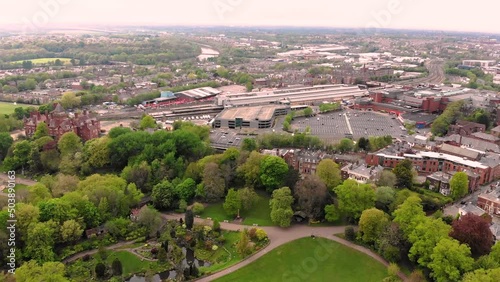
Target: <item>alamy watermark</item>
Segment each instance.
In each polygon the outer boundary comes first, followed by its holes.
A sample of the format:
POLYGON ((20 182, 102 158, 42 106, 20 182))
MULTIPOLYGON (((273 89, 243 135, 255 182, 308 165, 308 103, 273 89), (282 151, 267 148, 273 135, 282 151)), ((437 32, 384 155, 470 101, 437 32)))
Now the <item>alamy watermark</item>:
POLYGON ((8 238, 7 243, 8 247, 7 257, 6 257, 8 269, 8 273, 15 274, 16 266, 16 225, 17 221, 16 212, 16 193, 15 189, 16 185, 16 178, 15 171, 8 171, 7 175, 8 175, 7 185, 2 189, 7 195, 8 199, 8 203, 7 208, 9 218, 7 221, 7 232, 8 238))
POLYGON ((41 28, 46 27, 49 23, 51 19, 58 15, 61 10, 62 6, 68 4, 71 0, 39 0, 38 5, 39 9, 29 17, 24 17, 21 19, 23 26, 23 33, 34 32, 41 28))

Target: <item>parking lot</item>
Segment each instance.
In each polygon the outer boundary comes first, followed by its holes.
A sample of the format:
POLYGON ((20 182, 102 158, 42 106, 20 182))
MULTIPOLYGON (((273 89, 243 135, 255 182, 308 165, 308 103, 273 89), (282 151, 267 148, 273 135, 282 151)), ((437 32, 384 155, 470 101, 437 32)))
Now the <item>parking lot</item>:
POLYGON ((325 114, 318 114, 317 116, 306 118, 296 118, 292 123, 292 127, 300 132, 305 132, 307 126, 311 127, 311 134, 328 141, 334 141, 346 137, 346 134, 352 134, 354 141, 362 137, 391 135, 397 137, 407 132, 402 130, 400 122, 395 117, 388 114, 379 113, 367 111, 345 110, 343 111, 333 112, 325 114))
POLYGON ((244 138, 251 138, 254 136, 244 136, 239 134, 238 135, 236 131, 228 129, 219 129, 217 130, 212 130, 210 134, 210 140, 213 147, 227 148, 228 147, 240 147, 241 143, 244 138))

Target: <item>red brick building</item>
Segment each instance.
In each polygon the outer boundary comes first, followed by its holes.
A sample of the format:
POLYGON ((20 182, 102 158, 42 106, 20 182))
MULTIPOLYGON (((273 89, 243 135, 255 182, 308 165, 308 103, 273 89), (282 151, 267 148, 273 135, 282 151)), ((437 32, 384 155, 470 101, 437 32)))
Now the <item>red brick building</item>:
POLYGON ((50 136, 57 140, 65 133, 70 132, 75 132, 84 141, 99 137, 100 131, 100 123, 97 118, 93 117, 86 110, 82 113, 75 113, 74 117, 70 117, 58 103, 53 112, 43 114, 37 111, 30 113, 30 117, 24 119, 25 136, 30 137, 35 133, 37 125, 42 122, 46 123, 48 126, 50 136))
POLYGON ((477 161, 467 160, 468 159, 447 154, 432 152, 418 152, 414 154, 407 154, 403 153, 395 154, 388 154, 380 153, 368 154, 365 159, 366 164, 371 166, 378 165, 388 168, 393 168, 402 160, 407 159, 411 160, 414 167, 419 173, 428 174, 440 171, 445 172, 467 171, 478 175, 478 184, 483 185, 499 178, 500 174, 498 174, 497 166, 492 167, 477 161))
POLYGON ((486 212, 491 215, 500 215, 500 191, 498 190, 485 194, 481 194, 478 196, 478 200, 477 205, 486 212))

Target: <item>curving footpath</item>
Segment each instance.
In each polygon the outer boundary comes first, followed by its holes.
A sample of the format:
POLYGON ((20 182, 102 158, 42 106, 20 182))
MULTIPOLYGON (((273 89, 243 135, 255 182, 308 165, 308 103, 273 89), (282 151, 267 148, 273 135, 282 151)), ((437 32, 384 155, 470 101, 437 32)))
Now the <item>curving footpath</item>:
MULTIPOLYGON (((355 244, 349 241, 334 236, 334 234, 343 233, 346 226, 318 227, 315 227, 303 225, 294 225, 288 228, 283 228, 271 226, 257 226, 266 232, 270 241, 270 244, 262 250, 234 265, 223 270, 197 280, 195 281, 204 282, 209 282, 233 272, 257 260, 261 257, 277 247, 289 242, 305 237, 309 237, 313 235, 317 237, 321 237, 332 240, 368 255, 386 266, 388 265, 388 262, 380 256, 369 249, 355 244)), ((250 228, 253 226, 247 226, 230 223, 221 222, 220 224, 222 229, 233 231, 238 231, 245 228, 250 228)), ((178 220, 184 216, 180 214, 175 214, 170 213, 161 215, 166 219, 173 220, 178 220)), ((195 218, 195 223, 204 224, 212 224, 211 220, 199 218, 195 218)), ((404 281, 408 278, 401 272, 397 274, 404 281)))

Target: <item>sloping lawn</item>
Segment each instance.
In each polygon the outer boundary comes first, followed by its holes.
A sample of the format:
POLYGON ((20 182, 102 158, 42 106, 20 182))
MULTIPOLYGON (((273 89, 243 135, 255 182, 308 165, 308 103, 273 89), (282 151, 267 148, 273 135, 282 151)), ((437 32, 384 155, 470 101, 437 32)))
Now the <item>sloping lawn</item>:
POLYGON ((113 252, 108 256, 107 261, 110 266, 115 258, 117 258, 121 261, 123 269, 123 276, 127 276, 131 274, 140 272, 145 271, 149 268, 150 264, 156 265, 156 262, 142 261, 139 257, 127 251, 120 251, 116 252, 113 252))
POLYGON ((20 107, 24 107, 28 105, 25 105, 21 104, 15 105, 14 103, 4 102, 0 102, 0 114, 10 114, 14 113, 14 109, 20 107))
MULTIPOLYGON (((249 211, 243 212, 240 214, 243 219, 243 224, 248 225, 258 224, 260 226, 270 226, 274 225, 270 218, 270 208, 269 203, 270 197, 262 193, 259 193, 259 197, 257 202, 253 208, 249 211)), ((223 208, 223 202, 220 203, 212 204, 205 208, 205 209, 201 215, 201 217, 205 218, 209 217, 215 220, 216 219, 220 222, 226 220, 231 221, 235 219, 231 216, 227 215, 223 208)))
POLYGON ((359 282, 381 282, 387 275, 386 267, 372 258, 338 243, 327 239, 319 238, 314 239, 308 237, 291 242, 281 246, 273 250, 256 261, 242 268, 215 281, 219 282, 230 281, 261 282, 276 281, 315 281, 320 282, 325 281, 359 282))

